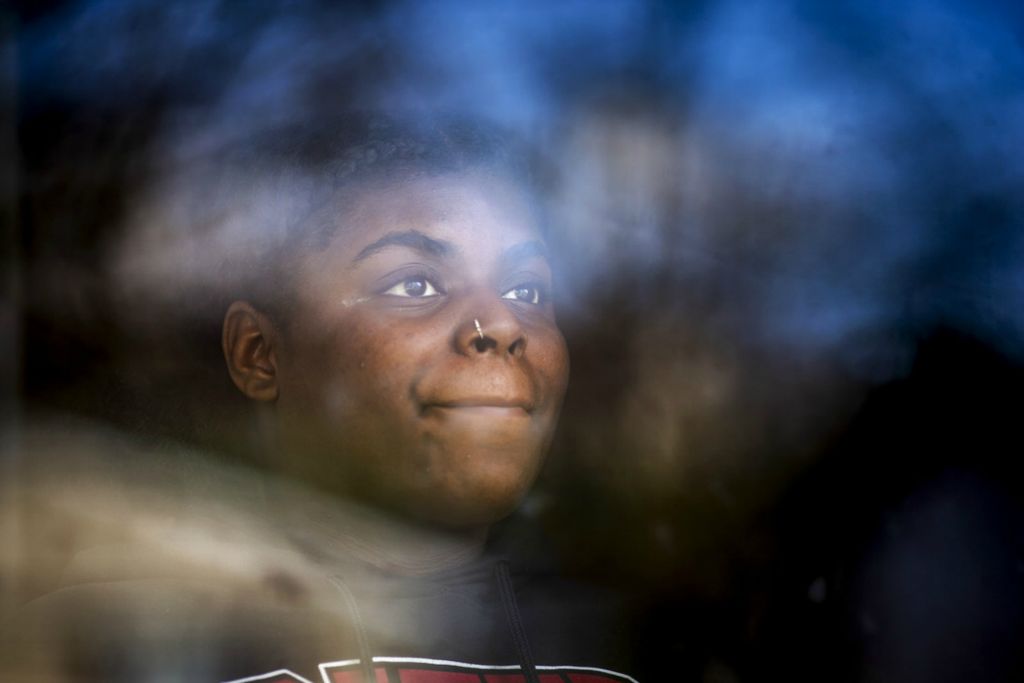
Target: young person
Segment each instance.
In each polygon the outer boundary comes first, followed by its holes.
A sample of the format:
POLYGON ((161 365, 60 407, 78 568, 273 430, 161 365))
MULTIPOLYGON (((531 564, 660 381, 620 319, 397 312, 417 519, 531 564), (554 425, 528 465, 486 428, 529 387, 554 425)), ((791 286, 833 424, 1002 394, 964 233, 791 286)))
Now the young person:
MULTIPOLYGON (((508 562, 485 551, 488 529, 515 508, 536 478, 553 433, 568 377, 568 356, 553 310, 551 264, 531 197, 504 146, 468 127, 400 123, 375 115, 352 115, 330 126, 288 131, 224 154, 188 185, 202 189, 200 199, 162 198, 176 217, 190 201, 201 210, 213 192, 221 221, 276 235, 263 256, 244 262, 247 284, 225 310, 222 343, 230 379, 260 415, 259 469, 215 466, 183 455, 173 461, 186 483, 168 485, 167 470, 133 463, 146 473, 118 489, 124 501, 109 511, 109 482, 88 486, 75 476, 65 490, 78 506, 108 505, 95 542, 73 555, 59 589, 32 602, 14 632, 25 661, 11 670, 43 680, 94 680, 398 681, 407 682, 510 681, 598 683, 632 680, 613 670, 625 625, 608 616, 608 605, 576 586, 527 577, 514 580, 508 562)), ((80 468, 95 480, 95 465, 80 468)))

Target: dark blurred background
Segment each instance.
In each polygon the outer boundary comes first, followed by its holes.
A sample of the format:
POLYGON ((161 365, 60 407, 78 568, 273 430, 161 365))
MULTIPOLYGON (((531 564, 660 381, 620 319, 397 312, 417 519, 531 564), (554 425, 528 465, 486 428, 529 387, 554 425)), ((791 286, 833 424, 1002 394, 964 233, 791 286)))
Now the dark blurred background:
POLYGON ((219 362, 219 317, 232 286, 224 245, 240 237, 205 225, 184 233, 163 219, 167 167, 236 139, 322 111, 356 105, 418 113, 458 112, 525 139, 544 159, 543 190, 552 244, 560 262, 559 317, 573 353, 572 379, 558 438, 542 480, 513 523, 541 530, 566 570, 623 589, 640 606, 633 636, 650 682, 671 670, 699 681, 1010 681, 1024 678, 1024 475, 1020 421, 1024 381, 1024 11, 1018 2, 740 2, 377 2, 51 1, 0 9, 2 49, 3 340, 5 441, 37 413, 71 413, 151 437, 176 440, 242 458, 250 420, 219 362))

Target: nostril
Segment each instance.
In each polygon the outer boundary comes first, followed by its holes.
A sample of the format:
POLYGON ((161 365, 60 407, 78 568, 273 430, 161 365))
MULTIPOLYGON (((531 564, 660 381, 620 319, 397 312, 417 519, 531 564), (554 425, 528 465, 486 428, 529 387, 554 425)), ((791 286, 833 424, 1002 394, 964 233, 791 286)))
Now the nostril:
POLYGON ((510 355, 517 355, 523 351, 525 345, 525 341, 522 337, 514 341, 509 347, 508 351, 510 355))
POLYGON ((481 338, 477 338, 473 340, 473 346, 478 352, 483 353, 491 349, 496 348, 497 344, 495 340, 489 337, 483 337, 481 338))

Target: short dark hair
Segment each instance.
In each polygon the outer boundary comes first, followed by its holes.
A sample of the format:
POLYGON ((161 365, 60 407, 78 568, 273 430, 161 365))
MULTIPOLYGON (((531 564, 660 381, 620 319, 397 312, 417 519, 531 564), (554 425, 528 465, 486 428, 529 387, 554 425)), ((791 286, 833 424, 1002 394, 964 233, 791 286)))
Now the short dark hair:
MULTIPOLYGON (((472 121, 408 116, 402 117, 379 112, 355 111, 267 130, 223 150, 214 161, 227 192, 237 189, 237 178, 258 178, 269 202, 288 193, 294 208, 292 215, 277 217, 286 224, 271 228, 280 236, 276 243, 259 254, 258 263, 249 263, 251 276, 241 281, 237 298, 248 298, 273 317, 285 317, 291 294, 289 273, 295 254, 324 248, 342 226, 332 218, 324 219, 324 210, 343 190, 374 181, 406 180, 472 170, 490 172, 528 186, 533 184, 529 154, 509 135, 472 121)), ((228 211, 232 200, 226 198, 228 211)))

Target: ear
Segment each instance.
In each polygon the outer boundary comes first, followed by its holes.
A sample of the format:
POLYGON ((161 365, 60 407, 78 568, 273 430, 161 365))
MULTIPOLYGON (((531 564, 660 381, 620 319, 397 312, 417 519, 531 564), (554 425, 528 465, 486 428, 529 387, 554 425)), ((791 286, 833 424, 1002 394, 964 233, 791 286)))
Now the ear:
POLYGON ((277 332, 269 319, 246 301, 235 301, 229 307, 225 315, 222 333, 222 346, 231 379, 244 395, 258 401, 274 401, 278 395, 278 382, 275 344, 277 332))

